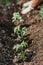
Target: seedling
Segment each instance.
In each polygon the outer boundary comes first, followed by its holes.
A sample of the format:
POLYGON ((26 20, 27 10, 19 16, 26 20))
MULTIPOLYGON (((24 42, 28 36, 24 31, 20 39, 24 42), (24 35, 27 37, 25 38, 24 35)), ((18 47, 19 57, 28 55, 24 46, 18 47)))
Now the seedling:
POLYGON ((1 0, 1 2, 7 6, 10 6, 10 2, 7 0, 1 0))
POLYGON ((23 40, 21 44, 18 44, 14 45, 13 49, 17 51, 19 50, 23 51, 22 50, 28 46, 29 45, 25 42, 23 40))
POLYGON ((23 38, 26 34, 26 27, 23 27, 23 28, 19 26, 16 26, 14 29, 14 34, 15 32, 18 36, 18 38, 23 38))
POLYGON ((18 56, 18 57, 20 60, 24 60, 25 56, 25 53, 22 51, 18 56))
POLYGON ((13 13, 12 22, 14 22, 18 20, 21 22, 23 21, 23 20, 19 12, 15 12, 13 13))
POLYGON ((19 51, 17 50, 21 49, 21 45, 17 44, 15 46, 14 44, 13 50, 19 51))
POLYGON ((16 53, 19 49, 20 50, 22 51, 18 54, 18 59, 20 60, 24 60, 25 56, 25 52, 22 50, 27 47, 29 45, 25 42, 23 40, 21 44, 18 44, 14 45, 13 50, 16 50, 16 53))
POLYGON ((40 11, 40 15, 43 19, 43 8, 42 7, 40 11))

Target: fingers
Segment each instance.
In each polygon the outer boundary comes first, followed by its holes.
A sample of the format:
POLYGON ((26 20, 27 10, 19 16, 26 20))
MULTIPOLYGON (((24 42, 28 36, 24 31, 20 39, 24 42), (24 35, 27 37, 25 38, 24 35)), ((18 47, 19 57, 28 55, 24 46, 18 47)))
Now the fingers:
POLYGON ((28 1, 28 2, 23 4, 23 8, 24 7, 31 5, 32 1, 28 1))
POLYGON ((33 8, 31 7, 32 1, 30 1, 28 2, 23 4, 23 7, 21 13, 24 14, 25 14, 31 11, 33 8))
POLYGON ((22 9, 21 14, 25 14, 31 11, 33 8, 31 7, 32 1, 30 1, 28 2, 23 4, 23 8, 22 9))
POLYGON ((32 10, 34 9, 31 7, 29 7, 21 11, 22 14, 25 14, 31 11, 32 10))

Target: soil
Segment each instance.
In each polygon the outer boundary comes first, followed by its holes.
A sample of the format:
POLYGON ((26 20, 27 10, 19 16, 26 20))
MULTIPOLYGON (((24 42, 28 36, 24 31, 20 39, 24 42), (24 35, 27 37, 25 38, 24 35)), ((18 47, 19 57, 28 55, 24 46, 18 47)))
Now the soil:
POLYGON ((12 48, 15 43, 16 42, 14 41, 19 42, 19 41, 14 39, 16 39, 16 37, 13 31, 13 27, 15 26, 12 22, 12 16, 13 12, 18 11, 20 12, 21 10, 21 6, 19 6, 12 0, 11 2, 11 6, 9 7, 7 7, 1 3, 0 4, 0 65, 43 65, 43 20, 39 15, 40 8, 43 6, 43 3, 42 3, 31 12, 25 15, 22 15, 22 16, 24 20, 23 24, 22 25, 22 26, 26 26, 27 28, 27 33, 30 35, 27 35, 26 40, 29 44, 28 48, 26 48, 33 51, 32 57, 30 57, 29 57, 28 61, 22 61, 19 63, 20 62, 16 63, 15 64, 14 55, 14 50, 13 52, 12 48), (29 59, 31 58, 31 60, 29 59))

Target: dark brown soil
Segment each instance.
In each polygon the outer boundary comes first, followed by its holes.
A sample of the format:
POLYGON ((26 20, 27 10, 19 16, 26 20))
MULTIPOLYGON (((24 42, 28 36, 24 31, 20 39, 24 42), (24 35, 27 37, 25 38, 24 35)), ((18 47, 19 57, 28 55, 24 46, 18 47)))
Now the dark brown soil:
MULTIPOLYGON (((38 7, 34 8, 36 9, 31 12, 25 15, 22 15, 25 21, 24 21, 23 25, 27 27, 27 33, 29 34, 26 38, 28 39, 25 41, 29 41, 29 44, 31 41, 31 44, 28 45, 30 46, 26 49, 32 50, 34 54, 32 56, 31 60, 27 62, 25 61, 20 63, 16 63, 13 61, 16 61, 12 59, 14 59, 14 51, 12 49, 13 45, 15 42, 15 36, 13 32, 14 23, 13 25, 12 20, 12 18, 11 20, 13 12, 15 11, 19 11, 22 9, 18 9, 21 7, 19 7, 14 3, 16 2, 11 1, 13 2, 9 8, 8 8, 1 3, 0 4, 0 65, 43 65, 43 19, 41 19, 41 17, 39 15, 40 8, 43 6, 43 3, 41 3, 38 7), (29 40, 30 38, 30 41, 29 40)), ((17 40, 16 42, 18 42, 17 40)))

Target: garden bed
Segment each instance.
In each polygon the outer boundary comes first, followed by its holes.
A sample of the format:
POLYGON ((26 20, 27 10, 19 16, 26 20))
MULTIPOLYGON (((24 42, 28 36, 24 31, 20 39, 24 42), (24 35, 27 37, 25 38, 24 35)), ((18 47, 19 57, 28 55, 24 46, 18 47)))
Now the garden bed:
POLYGON ((21 15, 24 21, 22 23, 18 23, 18 21, 14 23, 12 23, 12 19, 14 11, 15 12, 20 12, 22 7, 20 4, 18 7, 17 3, 16 3, 12 0, 11 3, 12 4, 8 7, 7 7, 1 3, 0 4, 0 65, 43 65, 43 19, 39 16, 39 12, 40 10, 43 5, 43 3, 42 3, 31 12, 25 15, 21 15), (28 45, 25 49, 25 51, 23 48, 23 50, 26 54, 26 56, 27 54, 26 59, 22 60, 17 61, 19 60, 16 58, 17 53, 18 55, 20 51, 20 50, 17 52, 16 53, 14 49, 13 51, 13 46, 19 43, 21 43, 21 38, 20 40, 14 32, 13 28, 15 28, 17 26, 20 25, 22 27, 26 27, 27 31, 26 29, 27 33, 26 31, 27 35, 25 35, 23 39, 24 39, 24 41, 28 43, 28 45))

